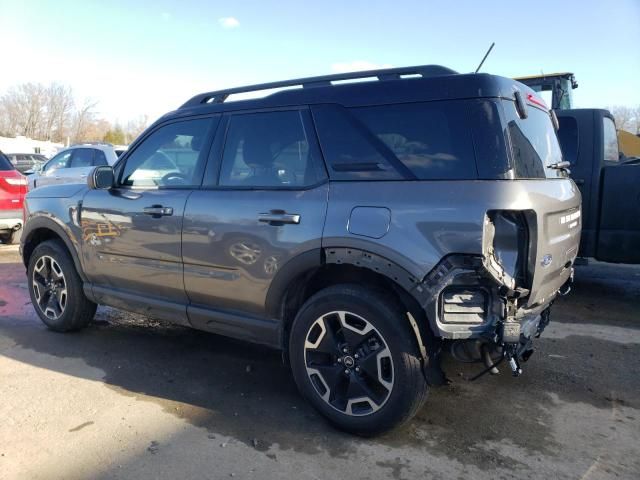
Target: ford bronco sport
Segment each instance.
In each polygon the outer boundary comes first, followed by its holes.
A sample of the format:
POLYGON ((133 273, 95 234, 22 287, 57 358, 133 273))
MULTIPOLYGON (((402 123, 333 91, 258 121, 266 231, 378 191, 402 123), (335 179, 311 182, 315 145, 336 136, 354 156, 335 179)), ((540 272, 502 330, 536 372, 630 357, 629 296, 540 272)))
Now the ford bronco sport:
POLYGON ((503 359, 515 376, 532 351, 532 340, 545 329, 553 299, 569 290, 581 229, 580 193, 571 179, 567 178, 551 115, 531 89, 513 80, 486 74, 459 74, 441 66, 422 66, 309 78, 199 94, 149 127, 114 166, 96 166, 85 185, 56 185, 36 189, 26 197, 26 224, 21 247, 33 304, 41 320, 54 331, 78 330, 91 322, 98 304, 134 311, 199 329, 283 349, 301 393, 337 427, 366 436, 385 431, 410 419, 425 401, 429 385, 444 383, 438 355, 446 349, 458 360, 480 362, 479 374, 493 370, 503 359), (255 90, 268 94, 261 98, 237 99, 255 90))

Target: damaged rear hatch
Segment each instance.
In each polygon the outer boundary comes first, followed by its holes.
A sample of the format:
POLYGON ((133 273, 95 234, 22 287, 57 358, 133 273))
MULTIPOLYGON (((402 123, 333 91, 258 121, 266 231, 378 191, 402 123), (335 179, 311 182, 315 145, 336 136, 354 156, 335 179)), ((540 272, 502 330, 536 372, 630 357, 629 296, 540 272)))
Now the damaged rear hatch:
POLYGON ((525 273, 520 272, 520 286, 530 291, 526 304, 529 308, 548 302, 572 275, 574 262, 578 252, 582 222, 581 215, 581 198, 578 188, 568 176, 568 163, 564 162, 554 126, 553 118, 542 101, 533 95, 524 93, 517 101, 503 101, 507 125, 507 136, 509 140, 514 180, 522 180, 533 210, 525 213, 528 226, 528 247, 525 273))

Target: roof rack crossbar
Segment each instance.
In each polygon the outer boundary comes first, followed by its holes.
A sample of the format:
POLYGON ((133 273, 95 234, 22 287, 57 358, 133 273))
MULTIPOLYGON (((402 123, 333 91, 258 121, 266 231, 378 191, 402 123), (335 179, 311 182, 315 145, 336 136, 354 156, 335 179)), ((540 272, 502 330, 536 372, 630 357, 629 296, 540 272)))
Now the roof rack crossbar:
POLYGON ((382 69, 310 77, 252 85, 202 93, 194 96, 179 108, 186 108, 208 103, 222 103, 231 95, 235 94, 290 87, 300 87, 307 88, 325 86, 330 86, 334 81, 365 79, 369 77, 374 77, 381 81, 401 79, 404 75, 417 75, 425 77, 456 74, 454 70, 438 65, 424 65, 418 66, 382 69))

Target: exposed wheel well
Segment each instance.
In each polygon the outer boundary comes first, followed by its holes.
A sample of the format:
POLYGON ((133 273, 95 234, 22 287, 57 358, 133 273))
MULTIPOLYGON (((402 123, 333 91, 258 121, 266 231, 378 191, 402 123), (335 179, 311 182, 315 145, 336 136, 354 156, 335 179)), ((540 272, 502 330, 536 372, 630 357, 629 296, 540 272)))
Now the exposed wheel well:
POLYGON ((374 289, 381 290, 388 294, 402 307, 405 312, 410 312, 418 324, 423 342, 429 341, 433 336, 424 311, 412 295, 401 286, 388 277, 369 269, 348 264, 326 264, 321 267, 305 272, 294 279, 289 285, 282 307, 282 341, 283 351, 287 353, 290 328, 300 307, 315 293, 329 286, 344 283, 353 283, 374 289))
POLYGON ((25 239, 23 245, 23 261, 26 267, 28 267, 29 261, 32 254, 36 247, 41 243, 48 240, 52 240, 56 239, 61 241, 65 248, 67 247, 61 237, 51 229, 44 227, 31 231, 25 239))

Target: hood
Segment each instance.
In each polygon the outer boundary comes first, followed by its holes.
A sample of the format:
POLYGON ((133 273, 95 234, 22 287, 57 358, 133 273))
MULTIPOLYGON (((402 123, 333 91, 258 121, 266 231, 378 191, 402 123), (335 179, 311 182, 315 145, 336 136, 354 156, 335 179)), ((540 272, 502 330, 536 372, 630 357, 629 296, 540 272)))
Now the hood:
POLYGON ((27 195, 27 198, 68 198, 77 194, 83 190, 87 190, 88 186, 83 183, 79 184, 66 184, 43 186, 30 191, 27 195))

